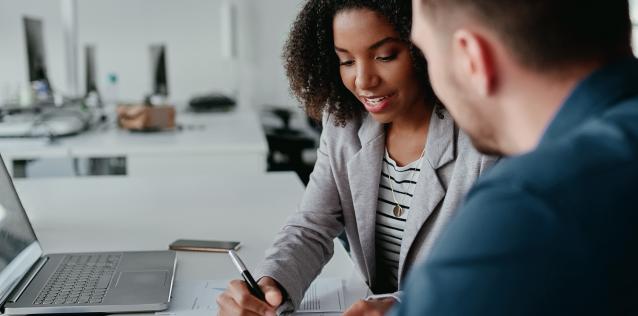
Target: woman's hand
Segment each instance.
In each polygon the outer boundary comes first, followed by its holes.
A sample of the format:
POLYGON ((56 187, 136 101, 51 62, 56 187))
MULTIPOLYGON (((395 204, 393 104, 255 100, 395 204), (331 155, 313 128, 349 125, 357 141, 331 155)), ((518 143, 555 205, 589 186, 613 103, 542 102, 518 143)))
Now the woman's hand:
POLYGON ((395 299, 391 298, 382 298, 384 299, 360 300, 358 301, 345 311, 344 316, 380 316, 385 314, 392 306, 396 301, 395 299))
POLYGON ((217 299, 217 303, 219 307, 218 315, 222 316, 241 315, 253 315, 276 316, 275 310, 283 302, 283 295, 277 282, 273 279, 269 277, 263 277, 257 282, 265 295, 266 302, 260 300, 251 294, 247 285, 243 280, 235 280, 231 281, 228 287, 217 299))

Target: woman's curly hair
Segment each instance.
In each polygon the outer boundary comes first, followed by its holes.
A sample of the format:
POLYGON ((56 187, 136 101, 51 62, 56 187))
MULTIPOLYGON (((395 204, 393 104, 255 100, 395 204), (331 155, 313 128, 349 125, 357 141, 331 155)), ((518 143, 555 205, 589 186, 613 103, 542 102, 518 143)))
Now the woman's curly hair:
POLYGON ((421 52, 410 42, 411 20, 412 14, 411 1, 407 0, 308 0, 294 22, 283 52, 284 64, 292 92, 303 105, 308 115, 315 119, 320 120, 324 111, 333 115, 335 119, 335 124, 343 126, 350 120, 360 115, 365 111, 362 105, 344 85, 340 76, 338 58, 334 50, 333 33, 332 27, 334 16, 342 10, 364 8, 369 9, 380 14, 385 17, 398 33, 401 39, 409 43, 415 72, 421 83, 427 97, 436 100, 428 79, 426 62, 421 52))

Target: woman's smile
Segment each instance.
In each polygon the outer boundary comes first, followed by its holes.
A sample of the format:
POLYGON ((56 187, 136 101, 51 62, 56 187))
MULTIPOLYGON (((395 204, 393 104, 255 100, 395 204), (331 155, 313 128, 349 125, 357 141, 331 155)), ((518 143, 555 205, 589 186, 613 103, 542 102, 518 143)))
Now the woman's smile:
POLYGON ((383 111, 388 108, 391 103, 394 99, 396 93, 392 93, 388 95, 376 96, 360 96, 360 99, 364 106, 366 110, 372 113, 379 113, 383 111))

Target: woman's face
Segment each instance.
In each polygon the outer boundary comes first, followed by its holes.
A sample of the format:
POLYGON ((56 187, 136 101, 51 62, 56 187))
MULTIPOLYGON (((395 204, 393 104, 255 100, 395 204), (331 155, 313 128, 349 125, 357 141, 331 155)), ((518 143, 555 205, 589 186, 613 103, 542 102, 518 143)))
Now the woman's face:
POLYGON ((399 35, 385 18, 379 14, 369 9, 347 9, 336 14, 333 21, 333 34, 335 50, 339 60, 340 73, 343 83, 364 106, 374 119, 382 123, 389 123, 402 116, 409 117, 412 110, 419 106, 423 106, 424 96, 424 90, 420 87, 413 66, 408 44, 400 39, 399 35))

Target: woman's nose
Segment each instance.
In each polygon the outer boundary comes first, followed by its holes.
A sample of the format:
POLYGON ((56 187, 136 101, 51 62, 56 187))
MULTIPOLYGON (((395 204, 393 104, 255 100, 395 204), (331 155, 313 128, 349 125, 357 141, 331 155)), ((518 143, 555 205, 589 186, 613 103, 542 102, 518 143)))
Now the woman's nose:
POLYGON ((366 63, 360 63, 357 68, 355 83, 356 87, 361 90, 368 90, 377 86, 380 82, 380 78, 377 73, 373 66, 366 63))

